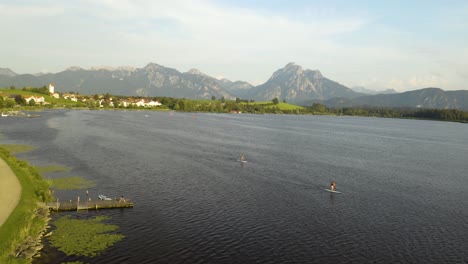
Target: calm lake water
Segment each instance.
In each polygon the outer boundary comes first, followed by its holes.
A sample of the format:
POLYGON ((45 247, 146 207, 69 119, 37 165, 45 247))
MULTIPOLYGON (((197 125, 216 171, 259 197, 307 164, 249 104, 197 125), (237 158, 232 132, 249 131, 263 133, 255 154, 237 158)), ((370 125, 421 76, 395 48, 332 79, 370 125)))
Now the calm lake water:
MULTIPOLYGON (((49 173, 48 178, 76 175, 96 181, 96 186, 89 190, 91 198, 101 194, 113 197, 123 195, 134 200, 135 208, 67 213, 75 217, 84 218, 100 215, 111 216, 110 223, 118 225, 125 238, 96 258, 68 257, 46 244, 42 256, 33 263, 60 263, 68 261, 82 261, 88 263, 359 263, 468 263, 468 124, 444 122, 372 118, 280 115, 242 115, 156 112, 146 111, 44 111, 39 118, 0 118, 0 142, 35 145, 37 150, 17 156, 39 166, 57 164, 72 167, 69 173, 49 173), (332 180, 336 181, 340 195, 324 192, 332 180), (246 164, 236 162, 240 154, 245 152, 246 164)), ((62 200, 85 195, 84 191, 56 192, 62 200)))

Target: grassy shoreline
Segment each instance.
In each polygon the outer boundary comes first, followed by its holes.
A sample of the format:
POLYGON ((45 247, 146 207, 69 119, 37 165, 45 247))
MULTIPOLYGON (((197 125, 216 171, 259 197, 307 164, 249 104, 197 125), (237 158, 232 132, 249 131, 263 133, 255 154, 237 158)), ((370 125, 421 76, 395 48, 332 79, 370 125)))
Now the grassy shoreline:
POLYGON ((24 161, 18 159, 10 153, 7 149, 0 147, 0 159, 4 160, 12 170, 20 182, 22 189, 21 196, 18 204, 7 220, 0 228, 0 259, 0 263, 31 263, 33 260, 26 258, 19 258, 15 257, 17 248, 26 241, 32 238, 38 238, 45 229, 47 225, 47 218, 37 213, 42 210, 41 203, 53 200, 52 196, 49 192, 50 185, 38 172, 35 168, 24 161))
POLYGON ((4 223, 0 227, 0 264, 28 264, 33 262, 33 256, 39 256, 42 248, 41 240, 46 235, 56 248, 68 255, 92 257, 100 254, 115 243, 123 239, 123 235, 115 232, 118 226, 100 222, 109 219, 105 217, 83 220, 71 219, 63 217, 53 223, 49 223, 49 209, 44 205, 53 199, 50 189, 82 189, 94 186, 94 181, 86 180, 78 176, 61 177, 53 180, 43 178, 39 172, 68 172, 70 168, 58 165, 51 165, 37 168, 30 165, 25 161, 17 159, 12 153, 24 152, 32 149, 29 145, 0 145, 0 160, 5 161, 19 181, 22 189, 18 204, 4 223), (56 230, 45 234, 50 224, 57 226, 56 230), (93 245, 90 249, 89 245, 93 245))

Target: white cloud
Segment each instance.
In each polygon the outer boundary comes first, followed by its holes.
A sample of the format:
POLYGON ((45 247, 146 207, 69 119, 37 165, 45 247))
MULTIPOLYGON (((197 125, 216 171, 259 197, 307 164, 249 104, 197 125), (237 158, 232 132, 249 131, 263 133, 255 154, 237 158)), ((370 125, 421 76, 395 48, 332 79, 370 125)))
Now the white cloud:
POLYGON ((35 14, 37 23, 17 17, 17 21, 9 22, 16 24, 16 29, 6 29, 11 38, 15 38, 22 43, 35 43, 24 45, 12 45, 8 47, 14 52, 24 55, 44 56, 39 61, 48 65, 41 65, 36 68, 56 68, 63 65, 80 65, 87 67, 94 65, 110 64, 142 66, 151 61, 184 71, 195 66, 210 75, 224 75, 234 79, 250 80, 259 79, 268 79, 271 71, 283 66, 288 62, 300 58, 316 57, 320 54, 334 52, 332 38, 337 35, 352 32, 362 27, 365 23, 365 19, 352 17, 323 19, 313 18, 303 21, 275 13, 269 13, 240 8, 227 8, 217 5, 210 1, 153 1, 105 0, 97 1, 85 0, 38 5, 7 5, 8 11, 14 14, 24 13, 35 14), (19 38, 16 31, 19 27, 23 33, 19 38), (51 13, 55 15, 54 19, 50 18, 51 13), (238 65, 236 69, 230 66, 238 65))
MULTIPOLYGON (((344 18, 328 20, 321 20, 295 21, 288 17, 272 14, 261 14, 251 10, 238 8, 225 9, 214 5, 207 1, 198 1, 194 2, 180 1, 122 1, 102 0, 97 6, 104 9, 96 15, 103 19, 115 22, 123 20, 127 22, 136 21, 143 26, 142 31, 130 31, 124 32, 134 37, 139 36, 157 41, 162 37, 173 37, 175 30, 184 41, 189 41, 189 45, 198 44, 214 46, 218 49, 226 49, 233 46, 245 49, 267 49, 271 46, 282 45, 296 45, 296 43, 306 43, 310 44, 323 38, 354 31, 360 28, 364 23, 363 18, 344 18), (169 32, 161 31, 166 27, 171 27, 169 32)), ((206 47, 206 51, 212 51, 210 47, 206 47)))
POLYGON ((185 72, 192 67, 212 76, 223 76, 232 80, 244 80, 254 84, 260 84, 267 80, 274 71, 292 61, 307 68, 318 69, 327 77, 348 86, 363 85, 369 88, 375 87, 392 88, 403 90, 412 89, 419 85, 446 88, 463 88, 460 80, 466 77, 466 63, 459 63, 464 60, 468 61, 468 51, 459 48, 441 49, 443 42, 428 43, 410 35, 401 33, 398 28, 374 28, 369 32, 363 33, 372 23, 375 15, 364 11, 360 13, 351 12, 347 15, 339 14, 331 9, 309 6, 296 16, 286 12, 229 7, 208 0, 194 1, 173 0, 169 1, 129 0, 72 0, 63 2, 49 1, 31 4, 23 3, 0 4, 0 29, 5 39, 14 39, 14 42, 3 42, 0 54, 4 65, 21 72, 36 72, 44 68, 57 72, 73 64, 86 68, 97 65, 128 65, 141 67, 150 61, 185 72), (436 61, 446 60, 445 66, 436 61))
MULTIPOLYGON (((256 83, 260 79, 267 80, 273 71, 291 61, 305 61, 336 52, 337 47, 332 40, 334 36, 359 30, 367 22, 364 18, 345 17, 324 19, 311 17, 306 22, 282 15, 240 8, 224 8, 207 1, 188 2, 184 1, 121 1, 103 0, 92 6, 101 10, 93 14, 106 23, 123 25, 115 32, 115 39, 119 41, 121 46, 130 47, 137 47, 139 51, 136 55, 184 71, 195 66, 210 75, 224 75, 231 79, 241 79, 256 83), (237 69, 229 67, 237 63, 237 69), (139 24, 138 28, 132 27, 139 24)), ((317 62, 316 67, 321 65, 317 62)))
POLYGON ((36 17, 45 16, 49 16, 63 14, 64 9, 58 5, 51 5, 47 6, 41 5, 12 5, 0 4, 0 16, 9 18, 13 17, 15 18, 28 19, 36 17))

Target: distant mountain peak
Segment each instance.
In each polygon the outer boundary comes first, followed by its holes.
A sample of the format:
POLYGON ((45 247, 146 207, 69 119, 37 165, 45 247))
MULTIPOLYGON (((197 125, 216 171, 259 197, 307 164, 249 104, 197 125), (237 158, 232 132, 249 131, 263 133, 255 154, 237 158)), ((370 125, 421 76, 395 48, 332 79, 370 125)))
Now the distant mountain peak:
POLYGON ((307 70, 305 71, 307 75, 312 76, 312 78, 317 80, 318 79, 324 78, 322 74, 319 70, 307 70))
POLYGON ((468 91, 445 91, 439 88, 430 87, 422 89, 390 94, 380 94, 363 96, 351 99, 340 101, 334 99, 326 101, 325 104, 330 107, 393 107, 416 108, 447 109, 460 109, 465 111, 468 110, 468 101, 465 99, 468 98, 468 91))
POLYGON ((147 64, 144 68, 145 70, 152 69, 159 69, 164 68, 164 67, 158 64, 151 62, 147 64))
POLYGON ((323 76, 319 70, 312 70, 308 69, 304 70, 302 66, 298 65, 293 62, 290 62, 283 68, 275 72, 276 76, 284 74, 295 75, 297 76, 302 75, 306 75, 310 78, 314 79, 318 79, 323 78, 323 76))
POLYGON ((130 66, 116 66, 118 67, 112 66, 94 66, 89 69, 91 70, 100 70, 117 71, 133 71, 137 68, 130 66))
POLYGON ((54 74, 51 72, 39 72, 32 75, 36 76, 40 76, 48 74, 54 74))
POLYGON ((393 94, 398 93, 396 90, 392 89, 378 90, 368 89, 362 86, 353 86, 355 87, 350 88, 356 92, 357 92, 370 95, 383 94, 393 94))
POLYGON ((195 68, 193 68, 191 69, 187 72, 188 74, 199 75, 206 75, 197 69, 195 68))
POLYGON ((388 94, 392 94, 397 93, 399 92, 394 89, 385 89, 387 90, 383 90, 383 91, 379 93, 388 94))
POLYGON ((256 100, 270 100, 274 98, 285 99, 289 102, 305 104, 317 99, 328 99, 334 97, 356 97, 361 94, 356 93, 347 87, 326 78, 322 75, 320 71, 316 70, 303 69, 302 66, 298 65, 293 62, 290 62, 284 67, 275 71, 267 82, 254 88, 249 95, 256 100))
POLYGON ((84 70, 84 69, 78 66, 72 66, 68 68, 67 67, 66 71, 79 71, 84 70))
POLYGON ((18 75, 9 68, 0 68, 0 75, 5 75, 11 77, 18 75))
MULTIPOLYGON (((419 90, 434 91, 436 91, 441 92, 439 91, 444 91, 443 89, 436 87, 426 87, 428 88, 423 88, 419 90)), ((416 91, 418 91, 417 89, 416 91)))
POLYGON ((287 72, 286 71, 290 72, 297 71, 295 72, 299 71, 302 72, 303 70, 301 66, 294 63, 295 62, 291 62, 287 64, 283 69, 283 71, 287 72))
POLYGON ((302 75, 304 72, 301 66, 297 65, 293 62, 289 62, 285 67, 278 70, 274 72, 270 79, 271 80, 279 78, 284 78, 285 76, 302 75))
POLYGON ((222 78, 218 80, 221 82, 224 83, 232 83, 232 81, 226 78, 222 78))

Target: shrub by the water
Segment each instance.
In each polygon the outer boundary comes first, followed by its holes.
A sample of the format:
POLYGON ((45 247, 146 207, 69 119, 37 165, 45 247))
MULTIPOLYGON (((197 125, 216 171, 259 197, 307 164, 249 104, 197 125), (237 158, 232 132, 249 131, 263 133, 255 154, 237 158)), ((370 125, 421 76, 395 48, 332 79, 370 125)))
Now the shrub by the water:
POLYGON ((95 186, 95 182, 91 180, 87 180, 82 178, 83 177, 75 176, 71 176, 69 177, 65 177, 52 179, 52 185, 55 189, 60 190, 69 190, 86 189, 95 186))

